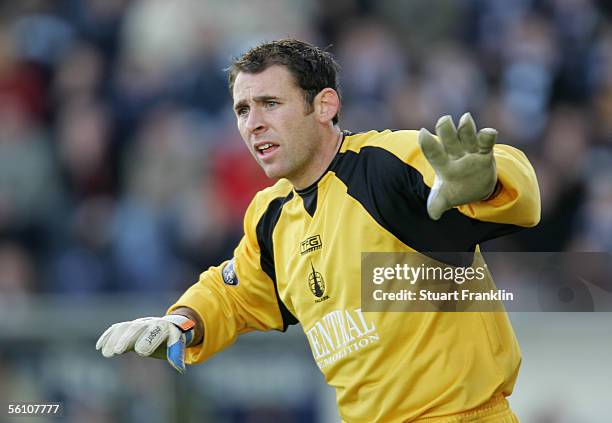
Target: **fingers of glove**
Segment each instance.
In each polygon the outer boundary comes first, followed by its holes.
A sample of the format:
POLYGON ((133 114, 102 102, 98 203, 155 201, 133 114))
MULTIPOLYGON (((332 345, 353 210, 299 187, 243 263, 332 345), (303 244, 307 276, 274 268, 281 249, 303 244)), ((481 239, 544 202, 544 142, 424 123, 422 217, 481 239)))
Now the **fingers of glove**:
POLYGON ((451 208, 448 203, 445 197, 436 189, 431 191, 427 201, 427 211, 429 215, 432 220, 439 220, 443 213, 451 208))
POLYGON ((436 124, 436 132, 446 151, 451 157, 461 157, 464 153, 464 149, 461 144, 458 137, 457 130, 450 115, 446 115, 439 119, 436 124))
POLYGON ((419 133, 418 137, 418 141, 421 149, 426 158, 434 168, 445 165, 448 161, 448 155, 441 143, 437 141, 435 137, 426 129, 422 128, 419 133))
POLYGON ((465 150, 471 153, 477 153, 478 151, 477 135, 476 126, 474 121, 470 113, 465 113, 461 117, 457 131, 458 132, 458 136, 462 145, 465 150))
POLYGON ((139 338, 142 333, 147 329, 147 324, 143 322, 135 321, 128 327, 127 327, 121 336, 115 344, 114 349, 114 354, 121 354, 125 352, 133 349, 136 342, 139 338))
POLYGON ((497 130, 490 128, 484 128, 478 132, 477 138, 478 146, 478 152, 482 154, 487 154, 491 152, 496 141, 497 135, 497 130))
POLYGON ((180 373, 184 373, 186 369, 184 361, 185 349, 186 342, 185 341, 185 336, 178 329, 174 328, 174 330, 171 329, 169 333, 167 345, 167 359, 174 369, 180 373))
POLYGON ((96 343, 96 350, 100 350, 103 347, 110 336, 110 335, 113 330, 113 325, 105 330, 105 331, 99 338, 96 343))
POLYGON ((167 340, 168 330, 172 324, 161 320, 162 319, 156 319, 156 321, 149 323, 136 342, 134 347, 134 351, 141 356, 149 356, 163 343, 167 340))
POLYGON ((107 338, 104 342, 102 346, 102 352, 103 356, 109 358, 113 356, 116 343, 123 334, 126 329, 130 326, 132 322, 124 322, 115 324, 111 327, 107 338))

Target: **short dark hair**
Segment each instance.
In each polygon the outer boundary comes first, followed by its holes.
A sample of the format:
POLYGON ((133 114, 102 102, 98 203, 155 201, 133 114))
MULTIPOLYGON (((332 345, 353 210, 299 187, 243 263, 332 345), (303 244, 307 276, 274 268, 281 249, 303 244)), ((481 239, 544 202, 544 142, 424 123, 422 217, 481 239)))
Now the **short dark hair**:
MULTIPOLYGON (((331 53, 308 43, 293 39, 282 39, 263 43, 251 49, 238 58, 234 59, 232 64, 226 69, 229 73, 228 80, 230 95, 233 95, 233 89, 236 77, 241 72, 254 74, 262 72, 269 67, 275 65, 285 66, 293 76, 298 86, 302 89, 307 106, 312 107, 315 96, 325 88, 332 88, 341 96, 339 81, 339 73, 340 67, 331 53)), ((334 125, 338 123, 338 113, 331 119, 334 125)))

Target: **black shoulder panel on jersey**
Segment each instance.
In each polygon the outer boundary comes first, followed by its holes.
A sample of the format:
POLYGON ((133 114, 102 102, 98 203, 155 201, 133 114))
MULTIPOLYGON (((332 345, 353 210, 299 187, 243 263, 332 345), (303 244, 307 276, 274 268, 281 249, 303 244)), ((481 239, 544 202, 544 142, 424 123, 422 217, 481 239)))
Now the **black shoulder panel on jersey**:
POLYGON ((477 243, 523 229, 514 225, 485 222, 467 217, 455 209, 449 210, 436 222, 427 215, 426 204, 430 189, 424 182, 420 172, 383 148, 370 146, 365 146, 357 153, 349 150, 343 153, 332 170, 347 187, 348 194, 357 200, 379 224, 405 244, 420 252, 473 252, 477 243))
POLYGON ((284 197, 278 197, 271 201, 259 221, 256 227, 256 234, 261 253, 260 260, 262 270, 272 279, 283 322, 283 327, 282 331, 285 331, 289 325, 293 325, 298 323, 298 321, 287 308, 280 298, 278 291, 275 268, 274 260, 273 237, 272 237, 274 229, 279 219, 284 204, 291 200, 294 192, 290 192, 288 196, 284 197))

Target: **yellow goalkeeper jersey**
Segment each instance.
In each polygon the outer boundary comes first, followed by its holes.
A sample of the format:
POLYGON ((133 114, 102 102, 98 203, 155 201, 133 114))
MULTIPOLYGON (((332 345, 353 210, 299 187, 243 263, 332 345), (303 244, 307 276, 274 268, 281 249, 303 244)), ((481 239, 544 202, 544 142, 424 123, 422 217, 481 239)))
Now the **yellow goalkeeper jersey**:
POLYGON ((199 363, 232 344, 238 335, 255 330, 285 330, 288 325, 300 323, 310 344, 314 360, 336 392, 340 414, 345 422, 400 422, 459 413, 482 405, 495 395, 511 395, 521 360, 519 347, 506 313, 464 312, 403 312, 375 313, 362 311, 360 295, 360 261, 362 252, 475 251, 479 242, 538 224, 540 214, 539 192, 534 171, 523 153, 510 146, 496 145, 494 151, 501 190, 490 200, 465 205, 448 211, 437 221, 430 220, 426 210, 426 200, 435 174, 418 146, 416 131, 387 131, 345 135, 339 151, 323 176, 313 186, 296 191, 286 179, 257 194, 247 210, 244 221, 244 235, 231 260, 205 271, 169 310, 186 305, 196 311, 204 324, 205 336, 202 344, 188 348, 186 360, 190 364, 199 363))

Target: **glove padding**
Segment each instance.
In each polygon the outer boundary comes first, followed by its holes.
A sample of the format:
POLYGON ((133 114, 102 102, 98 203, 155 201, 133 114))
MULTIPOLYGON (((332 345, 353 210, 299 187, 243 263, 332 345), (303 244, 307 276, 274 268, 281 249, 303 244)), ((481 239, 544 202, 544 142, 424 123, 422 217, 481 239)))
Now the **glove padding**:
POLYGON ((146 317, 127 322, 115 323, 101 335, 96 344, 96 350, 101 350, 103 356, 109 358, 117 354, 122 354, 128 351, 134 351, 141 356, 166 359, 172 367, 182 374, 186 369, 184 360, 185 348, 192 342, 194 322, 186 317, 178 315, 168 315, 163 317, 146 317))
POLYGON ((452 118, 448 116, 441 117, 436 124, 436 132, 440 141, 424 128, 420 130, 418 138, 420 147, 435 173, 435 180, 427 200, 427 210, 430 217, 434 220, 438 220, 444 212, 454 207, 488 198, 496 190, 497 176, 493 148, 497 135, 497 130, 490 128, 485 128, 477 133, 475 124, 470 114, 466 112, 459 121, 459 129, 455 128, 452 118))

